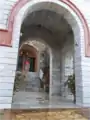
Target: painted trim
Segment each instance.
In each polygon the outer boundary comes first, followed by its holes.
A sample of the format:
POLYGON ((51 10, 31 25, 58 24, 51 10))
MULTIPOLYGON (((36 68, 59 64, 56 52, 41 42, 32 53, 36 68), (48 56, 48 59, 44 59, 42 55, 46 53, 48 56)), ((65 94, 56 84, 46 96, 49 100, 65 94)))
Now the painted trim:
MULTIPOLYGON (((14 6, 11 11, 11 13, 8 19, 8 29, 5 31, 4 31, 0 29, 0 36, 1 36, 3 37, 0 37, 0 40, 1 44, 0 45, 5 46, 10 46, 11 48, 12 44, 11 46, 12 38, 13 26, 15 18, 15 17, 19 11, 23 6, 29 2, 31 1, 28 0, 19 0, 14 6), (3 36, 2 36, 2 32, 3 32, 3 36), (2 42, 3 41, 5 42, 2 42)), ((73 13, 76 13, 83 25, 84 32, 85 46, 85 55, 89 57, 90 57, 90 43, 89 39, 90 37, 89 28, 86 20, 84 16, 81 12, 76 6, 77 5, 73 4, 70 0, 61 0, 59 1, 65 4, 75 12, 73 13)))

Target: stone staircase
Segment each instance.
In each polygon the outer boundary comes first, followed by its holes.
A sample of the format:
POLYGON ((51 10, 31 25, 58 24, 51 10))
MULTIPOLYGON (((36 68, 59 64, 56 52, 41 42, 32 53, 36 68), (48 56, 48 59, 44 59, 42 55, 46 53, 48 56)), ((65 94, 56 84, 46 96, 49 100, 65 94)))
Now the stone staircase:
POLYGON ((20 91, 25 91, 30 92, 28 91, 33 92, 39 91, 40 87, 40 81, 39 76, 37 72, 29 72, 27 75, 26 79, 22 84, 19 90, 20 91))
POLYGON ((36 106, 38 106, 39 108, 40 104, 44 104, 46 104, 44 103, 48 101, 47 95, 48 96, 44 91, 40 92, 40 80, 38 76, 38 73, 34 72, 29 72, 27 75, 26 79, 22 82, 18 91, 17 93, 16 91, 13 97, 13 103, 12 108, 25 108, 32 107, 32 108, 36 106))
POLYGON ((34 108, 47 107, 49 103, 48 101, 49 99, 48 100, 48 95, 42 92, 28 92, 18 91, 20 92, 16 92, 13 97, 13 99, 12 108, 17 109, 25 109, 34 108))

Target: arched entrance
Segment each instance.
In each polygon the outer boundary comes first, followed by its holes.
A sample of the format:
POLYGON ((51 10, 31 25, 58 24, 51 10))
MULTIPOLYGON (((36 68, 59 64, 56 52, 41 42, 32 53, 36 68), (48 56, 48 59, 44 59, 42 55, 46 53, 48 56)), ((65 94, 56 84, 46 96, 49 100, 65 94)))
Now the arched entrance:
MULTIPOLYGON (((76 84, 76 104, 78 105, 82 105, 82 101, 84 100, 83 95, 83 86, 79 84, 82 84, 82 80, 81 71, 82 73, 81 64, 81 60, 82 62, 81 56, 82 48, 81 44, 82 40, 84 43, 84 38, 83 36, 85 35, 83 29, 83 24, 85 28, 86 27, 79 12, 78 11, 70 2, 58 1, 59 0, 54 1, 42 0, 36 0, 38 1, 34 1, 26 2, 28 1, 23 1, 24 6, 22 7, 15 18, 13 29, 13 33, 12 37, 13 39, 12 44, 12 48, 14 48, 18 49, 19 44, 20 30, 21 28, 21 33, 25 32, 26 30, 24 29, 30 30, 32 27, 30 34, 31 33, 33 28, 34 31, 36 31, 32 33, 33 35, 29 37, 31 37, 35 36, 36 37, 47 37, 47 34, 43 36, 38 33, 39 34, 35 34, 38 29, 45 34, 48 30, 49 35, 52 34, 49 37, 50 41, 45 39, 48 44, 52 49, 53 52, 51 61, 51 67, 52 71, 50 73, 51 78, 50 81, 50 96, 57 94, 60 92, 60 78, 61 78, 60 73, 61 64, 60 64, 62 61, 62 59, 60 63, 60 54, 59 54, 62 47, 64 46, 64 48, 66 47, 65 44, 65 39, 67 43, 67 35, 71 34, 71 36, 70 36, 73 41, 74 49, 73 48, 74 54, 73 53, 74 59, 75 72, 76 84), (39 16, 42 14, 42 20, 43 22, 39 21, 41 20, 41 17, 39 20, 35 21, 35 17, 38 18, 35 16, 39 16), (45 23, 44 20, 45 20, 44 15, 47 16, 48 22, 45 23), (57 17, 59 21, 55 21, 54 17, 52 16, 59 16, 57 17), (27 21, 29 17, 32 18, 30 22, 27 22, 27 21), (56 79, 57 81, 57 76, 59 77, 58 79, 59 81, 55 82, 56 79), (53 21, 52 23, 52 17, 54 20, 54 22, 53 21), (26 23, 30 23, 31 24, 26 24, 26 23), (54 23, 57 23, 57 25, 55 24, 54 23), (42 13, 42 12, 45 13, 43 14, 42 13), (53 26, 52 24, 53 24, 55 25, 53 26), (77 15, 78 13, 78 17, 77 15), (50 15, 50 17, 48 16, 50 15), (61 26, 61 30, 60 28, 61 26), (52 38, 52 42, 51 40, 52 38), (77 60, 78 58, 78 62, 77 60), (59 84, 57 83, 59 82, 59 84), (50 14, 49 13, 50 11, 50 14), (56 64, 57 63, 59 64, 56 64)), ((16 52, 16 56, 17 54, 19 52, 16 52)), ((63 54, 65 52, 62 52, 62 56, 63 54)), ((13 19, 13 18, 14 17, 10 18, 13 19)), ((15 10, 14 12, 16 12, 15 10)), ((70 39, 69 37, 68 39, 70 39)), ((27 36, 28 38, 28 35, 27 36)))
POLYGON ((18 63, 17 70, 22 71, 24 71, 25 66, 24 62, 25 64, 25 61, 29 60, 30 64, 30 67, 29 72, 36 72, 38 70, 37 65, 37 61, 38 57, 37 59, 38 52, 34 47, 27 44, 24 44, 20 47, 19 52, 18 59, 18 63))
MULTIPOLYGON (((73 74, 74 71, 75 73, 76 78, 79 75, 76 73, 77 69, 73 68, 71 69, 73 69, 72 71, 66 68, 71 66, 70 65, 70 64, 67 59, 70 59, 68 54, 68 57, 65 51, 65 53, 61 52, 65 47, 69 52, 70 50, 69 48, 67 49, 67 46, 70 44, 72 46, 71 51, 73 51, 68 53, 72 56, 71 65, 73 67, 73 63, 72 63, 74 60, 74 66, 77 66, 77 62, 75 61, 74 56, 76 59, 77 55, 77 51, 79 46, 80 48, 80 36, 78 36, 78 40, 76 35, 78 31, 79 34, 80 32, 80 30, 77 22, 76 19, 73 18, 76 16, 72 16, 70 12, 63 7, 60 3, 60 2, 55 3, 51 2, 51 3, 46 2, 34 3, 34 4, 30 2, 30 5, 33 6, 33 9, 31 10, 30 11, 31 7, 29 6, 23 18, 23 20, 21 26, 21 32, 22 36, 20 37, 20 41, 24 41, 25 39, 32 38, 34 37, 43 39, 51 48, 52 50, 52 56, 53 56, 50 64, 52 65, 50 69, 51 70, 50 81, 50 87, 49 100, 52 101, 52 97, 59 96, 64 96, 62 95, 67 94, 64 89, 63 91, 64 83, 68 77, 68 75, 73 74), (66 54, 65 58, 63 59, 66 59, 66 63, 65 62, 63 63, 64 60, 60 59, 66 54), (62 69, 61 66, 61 64, 65 64, 67 65, 66 66, 64 66, 62 65, 62 69), (44 6, 47 6, 47 8, 45 7, 44 9, 44 6), (74 26, 75 24, 75 28, 74 30, 74 26), (69 42, 71 43, 68 44, 68 41, 69 42), (62 70, 63 68, 64 70, 64 71, 62 70), (61 74, 65 73, 64 74, 64 75, 61 74), (54 9, 57 8, 59 9, 54 9), (64 14, 63 12, 64 10, 64 14), (73 27, 72 25, 73 23, 73 27), (75 50, 75 54, 74 52, 75 50), (60 7, 59 5, 60 4, 60 7), (51 6, 53 7, 50 7, 51 6), (61 63, 60 62, 61 60, 61 63)), ((24 13, 24 10, 23 12, 20 14, 24 13)), ((21 15, 19 16, 21 19, 21 15)), ((16 20, 16 24, 18 24, 17 22, 16 20)), ((76 84, 76 88, 78 87, 76 84)), ((78 94, 77 90, 76 93, 77 94, 78 94)), ((80 54, 79 51, 78 54, 80 54)), ((64 95, 67 96, 69 95, 64 95)), ((20 35, 19 33, 18 35, 20 35)), ((79 20, 78 21, 79 23, 79 20)))

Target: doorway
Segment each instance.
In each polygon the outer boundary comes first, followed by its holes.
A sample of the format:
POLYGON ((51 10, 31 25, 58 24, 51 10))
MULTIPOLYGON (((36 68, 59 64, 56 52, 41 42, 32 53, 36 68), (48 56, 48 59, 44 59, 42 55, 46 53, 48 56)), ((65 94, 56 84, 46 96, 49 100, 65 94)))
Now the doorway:
POLYGON ((29 72, 35 72, 35 58, 33 57, 28 57, 28 58, 30 65, 29 72))

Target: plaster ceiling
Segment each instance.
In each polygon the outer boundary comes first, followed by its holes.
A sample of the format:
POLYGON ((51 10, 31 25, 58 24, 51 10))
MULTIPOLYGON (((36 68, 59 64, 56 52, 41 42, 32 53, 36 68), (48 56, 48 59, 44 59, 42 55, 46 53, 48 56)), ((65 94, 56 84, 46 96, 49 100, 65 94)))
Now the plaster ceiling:
POLYGON ((71 28, 70 26, 64 18, 63 15, 60 15, 54 12, 47 10, 39 10, 41 11, 37 11, 30 14, 24 19, 21 30, 22 34, 23 32, 22 40, 23 38, 26 39, 28 35, 28 38, 33 36, 32 35, 32 34, 37 37, 36 33, 37 35, 37 32, 41 31, 39 32, 42 34, 44 34, 44 38, 45 36, 49 38, 45 38, 48 40, 44 40, 47 41, 45 42, 52 46, 59 46, 64 43, 68 35, 74 35, 71 33, 73 33, 71 28))

